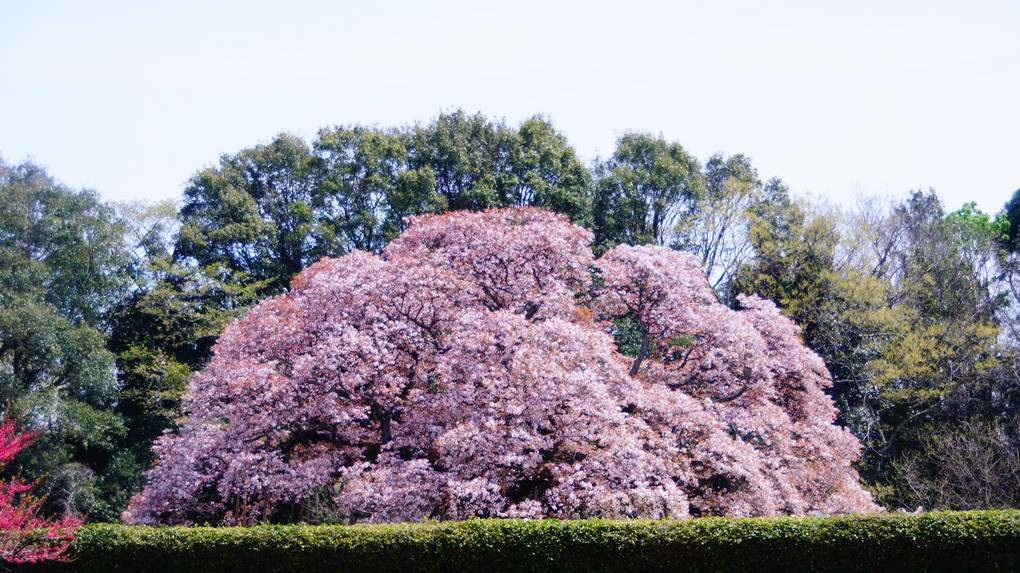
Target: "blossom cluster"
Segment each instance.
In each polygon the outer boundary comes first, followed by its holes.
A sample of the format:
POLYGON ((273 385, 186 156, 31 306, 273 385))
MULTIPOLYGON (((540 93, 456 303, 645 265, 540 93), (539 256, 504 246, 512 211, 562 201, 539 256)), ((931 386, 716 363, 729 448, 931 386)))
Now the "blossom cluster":
MULTIPOLYGON (((55 519, 48 519, 39 515, 42 501, 28 496, 31 484, 15 479, 0 484, 0 562, 17 563, 31 563, 47 560, 64 560, 64 554, 70 545, 81 520, 72 516, 65 516, 55 519)), ((16 454, 27 446, 33 437, 31 432, 19 432, 13 419, 9 418, 0 423, 0 467, 6 465, 16 454)))
POLYGON ((797 327, 766 300, 741 298, 742 311, 719 304, 693 256, 663 248, 620 246, 595 260, 589 246, 592 233, 546 211, 523 208, 412 217, 408 229, 379 255, 360 252, 318 262, 295 278, 288 293, 263 301, 221 334, 208 367, 193 377, 184 403, 189 414, 181 428, 158 439, 147 485, 122 516, 127 523, 246 523, 276 517, 326 493, 336 512, 353 520, 378 522, 479 517, 669 517, 857 512, 876 509, 851 466, 861 447, 847 431, 834 425, 835 408, 823 390, 831 381, 822 361, 799 341, 797 327), (620 321, 635 325, 641 345, 633 357, 619 352, 620 321))

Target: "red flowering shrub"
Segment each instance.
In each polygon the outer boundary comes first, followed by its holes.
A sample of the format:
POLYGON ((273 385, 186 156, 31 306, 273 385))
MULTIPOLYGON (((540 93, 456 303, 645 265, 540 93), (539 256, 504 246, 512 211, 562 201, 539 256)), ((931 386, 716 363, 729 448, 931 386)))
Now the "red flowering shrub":
MULTIPOLYGON (((39 508, 42 502, 25 496, 31 486, 16 479, 8 483, 0 483, 0 561, 13 562, 35 562, 43 560, 60 560, 72 541, 75 532, 81 523, 77 518, 65 517, 58 520, 50 520, 39 517, 39 508)), ((0 468, 8 462, 31 441, 32 434, 16 432, 14 420, 8 419, 0 424, 0 468)))
POLYGON ((190 415, 179 432, 163 435, 154 446, 158 461, 122 518, 129 523, 248 523, 293 511, 324 495, 341 516, 375 522, 488 516, 527 517, 761 515, 871 511, 876 509, 851 466, 861 447, 848 432, 833 425, 835 408, 821 389, 832 382, 822 361, 799 341, 797 328, 765 300, 742 298, 743 311, 732 311, 717 301, 694 257, 659 247, 618 247, 595 261, 589 247, 591 233, 552 213, 525 208, 411 218, 408 230, 377 256, 362 252, 317 262, 294 279, 290 293, 263 301, 221 334, 208 368, 194 377, 184 402, 190 415), (625 326, 641 341, 635 357, 621 354, 614 339, 625 326))

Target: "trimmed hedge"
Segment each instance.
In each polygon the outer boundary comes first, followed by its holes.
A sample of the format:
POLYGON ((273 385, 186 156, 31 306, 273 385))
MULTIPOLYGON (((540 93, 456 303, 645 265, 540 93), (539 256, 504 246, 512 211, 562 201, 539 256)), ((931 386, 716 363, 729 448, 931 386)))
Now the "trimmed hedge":
POLYGON ((668 571, 685 572, 800 571, 1012 571, 1020 569, 1020 511, 986 511, 772 518, 706 518, 683 521, 527 520, 481 520, 384 525, 326 526, 261 526, 248 528, 84 526, 80 531, 72 562, 14 566, 14 571, 47 572, 298 572, 473 571, 492 573, 507 571, 668 571))

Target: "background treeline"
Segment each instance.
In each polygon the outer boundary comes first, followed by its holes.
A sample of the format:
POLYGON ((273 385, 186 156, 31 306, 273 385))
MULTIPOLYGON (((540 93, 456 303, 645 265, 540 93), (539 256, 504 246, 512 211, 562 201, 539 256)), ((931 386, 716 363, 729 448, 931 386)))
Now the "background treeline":
POLYGON ((405 215, 530 204, 550 209, 594 230, 597 253, 620 243, 656 243, 694 252, 701 258, 721 299, 736 304, 735 294, 752 293, 771 299, 804 328, 804 341, 824 358, 836 382, 831 391, 841 410, 840 420, 866 445, 859 468, 866 483, 886 506, 964 509, 1020 507, 1020 284, 1020 190, 994 217, 969 204, 949 213, 933 191, 915 191, 900 199, 861 199, 847 208, 815 198, 794 198, 779 178, 763 182, 746 156, 716 154, 702 164, 678 143, 644 133, 624 133, 611 156, 586 165, 547 119, 538 116, 516 126, 459 111, 442 115, 427 124, 399 128, 327 127, 310 143, 289 134, 221 158, 218 165, 200 170, 186 183, 183 203, 108 205, 93 192, 68 189, 34 164, 0 166, 0 414, 18 416, 41 434, 9 470, 39 482, 54 509, 86 514, 91 521, 113 521, 142 483, 153 439, 176 422, 189 375, 205 364, 220 328, 261 298, 284 292, 291 277, 313 261, 358 249, 378 251, 402 230, 405 215))

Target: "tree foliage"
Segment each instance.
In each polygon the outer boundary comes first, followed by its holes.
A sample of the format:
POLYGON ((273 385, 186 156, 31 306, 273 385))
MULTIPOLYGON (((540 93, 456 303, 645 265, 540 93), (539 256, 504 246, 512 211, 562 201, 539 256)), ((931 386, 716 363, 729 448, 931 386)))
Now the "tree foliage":
POLYGON ((219 166, 202 170, 192 177, 185 191, 185 202, 181 210, 181 228, 174 253, 176 260, 202 267, 219 265, 264 296, 282 292, 294 275, 322 256, 338 256, 357 249, 378 252, 403 229, 403 217, 454 210, 530 205, 554 209, 584 223, 590 215, 590 174, 569 144, 549 121, 537 115, 516 127, 459 111, 443 114, 430 123, 396 130, 359 126, 337 126, 321 130, 311 146, 293 135, 279 134, 272 142, 221 157, 219 166))
MULTIPOLYGON (((804 328, 805 342, 823 356, 835 379, 834 395, 842 411, 841 418, 865 444, 863 464, 865 478, 888 495, 885 502, 896 505, 915 499, 896 473, 907 465, 889 463, 911 452, 922 452, 934 446, 929 436, 950 425, 961 425, 977 417, 997 425, 999 416, 1008 413, 1015 396, 1014 354, 1004 342, 994 238, 989 218, 969 207, 947 214, 935 194, 916 192, 897 204, 862 201, 854 212, 795 203, 786 215, 754 229, 756 247, 754 263, 745 267, 735 284, 737 291, 752 292, 776 301, 784 312, 804 328)), ((913 465, 911 480, 917 488, 918 465, 913 465)))
POLYGON ((823 362, 797 340, 797 328, 766 301, 744 297, 745 311, 734 311, 717 302, 695 258, 663 247, 619 247, 594 260, 588 245, 593 235, 557 214, 527 208, 411 218, 410 227, 378 256, 360 252, 318 262, 294 279, 290 293, 265 300, 222 333, 208 367, 193 379, 185 400, 189 416, 179 433, 165 435, 156 442, 157 461, 146 488, 123 515, 126 522, 249 522, 260 519, 287 519, 325 490, 339 515, 352 520, 386 521, 501 516, 528 517, 742 515, 870 510, 874 507, 850 466, 860 448, 851 434, 832 425, 836 410, 822 389, 830 383, 823 362), (612 338, 614 317, 634 320, 644 340, 636 359, 619 354, 612 338), (599 269, 599 280, 592 283, 591 267, 599 269))
POLYGON ((75 192, 57 183, 40 168, 29 163, 12 167, 0 163, 0 288, 0 415, 19 417, 39 433, 8 471, 10 476, 17 467, 30 479, 43 478, 40 484, 52 507, 61 507, 73 513, 93 512, 108 518, 115 513, 119 488, 116 467, 125 430, 122 418, 111 411, 118 391, 113 355, 106 346, 109 313, 128 289, 127 253, 121 242, 123 231, 112 208, 100 202, 94 192, 75 192))
POLYGON ((672 247, 691 252, 697 256, 708 273, 713 288, 724 289, 752 252, 752 246, 748 239, 750 228, 761 216, 768 203, 776 204, 784 198, 787 192, 780 181, 775 179, 769 181, 767 187, 761 182, 749 159, 741 154, 728 157, 716 153, 705 165, 705 187, 703 196, 694 203, 694 208, 679 218, 672 247))
POLYGON ((673 242, 675 224, 694 213, 704 190, 704 179, 699 162, 677 142, 667 142, 662 136, 656 137, 649 134, 629 132, 618 139, 616 149, 610 159, 596 166, 597 181, 593 206, 596 250, 600 252, 620 243, 668 245, 673 242))
POLYGON ((313 218, 312 209, 314 182, 311 153, 308 146, 299 138, 282 133, 270 143, 222 157, 218 168, 206 168, 193 177, 185 190, 186 201, 181 210, 181 228, 175 251, 177 258, 193 260, 200 266, 219 265, 236 273, 244 283, 257 284, 263 293, 280 292, 291 277, 311 262, 313 218))

